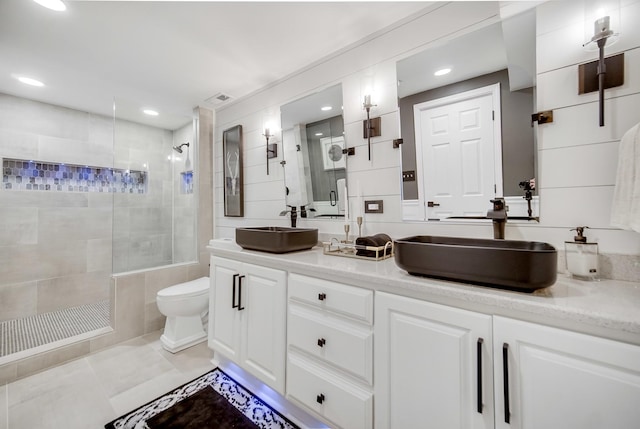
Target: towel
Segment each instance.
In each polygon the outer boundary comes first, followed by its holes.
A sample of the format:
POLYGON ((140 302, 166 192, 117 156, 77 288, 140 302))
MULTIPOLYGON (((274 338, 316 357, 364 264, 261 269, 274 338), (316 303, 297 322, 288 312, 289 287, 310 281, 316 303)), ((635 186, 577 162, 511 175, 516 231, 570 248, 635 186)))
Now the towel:
POLYGON ((637 124, 623 135, 619 148, 619 155, 616 180, 611 213, 611 225, 620 228, 640 232, 640 124, 637 124))
MULTIPOLYGON (((385 246, 386 243, 392 241, 388 235, 382 233, 371 236, 361 237, 356 238, 356 245, 376 247, 385 246)), ((381 252, 377 255, 375 250, 358 249, 356 253, 357 256, 375 257, 377 256, 382 257, 383 253, 381 252)), ((389 245, 384 253, 386 255, 390 254, 391 248, 389 245)))

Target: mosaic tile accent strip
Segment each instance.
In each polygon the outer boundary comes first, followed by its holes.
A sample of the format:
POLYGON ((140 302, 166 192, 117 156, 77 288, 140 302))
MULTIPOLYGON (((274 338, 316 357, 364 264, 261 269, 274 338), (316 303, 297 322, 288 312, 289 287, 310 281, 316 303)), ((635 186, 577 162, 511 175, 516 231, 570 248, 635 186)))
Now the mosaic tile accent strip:
POLYGON ((39 346, 110 326, 110 302, 106 300, 100 302, 22 318, 0 322, 0 357, 8 355, 39 346))
POLYGON ((3 179, 2 189, 9 190, 27 191, 31 190, 61 192, 93 192, 116 193, 129 193, 142 194, 146 193, 147 177, 147 171, 129 170, 69 164, 5 158, 2 163, 3 179))
POLYGON ((262 429, 271 429, 275 428, 286 429, 299 429, 298 427, 269 406, 226 374, 221 369, 217 368, 208 373, 125 415, 105 425, 106 429, 148 429, 147 420, 174 405, 181 400, 188 397, 201 390, 210 386, 231 404, 262 429))

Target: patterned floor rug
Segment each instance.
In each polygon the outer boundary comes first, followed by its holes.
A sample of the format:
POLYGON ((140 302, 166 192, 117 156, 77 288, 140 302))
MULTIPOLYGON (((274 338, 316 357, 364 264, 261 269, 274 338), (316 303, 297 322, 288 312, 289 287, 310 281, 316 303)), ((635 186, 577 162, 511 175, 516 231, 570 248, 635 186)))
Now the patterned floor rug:
POLYGON ((209 428, 228 429, 253 429, 257 428, 268 429, 274 428, 289 429, 299 429, 298 427, 243 387, 217 367, 210 372, 178 388, 105 425, 105 429, 205 429, 209 428))

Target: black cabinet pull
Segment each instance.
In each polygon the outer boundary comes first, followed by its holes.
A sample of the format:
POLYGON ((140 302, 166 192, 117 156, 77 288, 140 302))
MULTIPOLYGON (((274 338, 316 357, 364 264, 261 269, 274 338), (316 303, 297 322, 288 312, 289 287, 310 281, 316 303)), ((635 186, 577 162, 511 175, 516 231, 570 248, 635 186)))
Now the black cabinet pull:
POLYGON ((503 381, 504 403, 504 419, 505 423, 510 424, 510 414, 509 391, 508 368, 508 352, 509 346, 507 343, 503 343, 503 349, 502 353, 503 357, 503 381))
POLYGON ((321 394, 317 395, 316 401, 320 404, 322 404, 324 402, 325 398, 324 394, 321 394))
POLYGON ((483 379, 482 372, 482 352, 483 338, 478 338, 477 343, 477 412, 482 414, 483 410, 483 390, 482 383, 483 379))
POLYGON ((239 276, 238 289, 238 311, 243 310, 246 308, 242 306, 242 279, 246 277, 243 275, 241 276, 239 276))
POLYGON ((326 298, 326 294, 324 293, 319 293, 318 295, 318 299, 321 301, 325 300, 326 298))
POLYGON ((326 345, 326 340, 323 338, 321 338, 317 340, 317 345, 320 347, 324 347, 325 343, 326 345))
POLYGON ((239 274, 234 274, 233 277, 232 296, 232 308, 237 308, 238 306, 236 303, 236 281, 239 276, 239 274))

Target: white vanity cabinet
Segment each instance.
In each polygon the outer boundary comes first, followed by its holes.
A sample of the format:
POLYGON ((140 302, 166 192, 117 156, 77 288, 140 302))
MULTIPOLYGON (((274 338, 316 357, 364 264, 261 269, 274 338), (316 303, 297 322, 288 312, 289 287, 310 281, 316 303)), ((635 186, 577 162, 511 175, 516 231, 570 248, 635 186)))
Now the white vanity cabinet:
POLYGON ((491 316, 386 293, 377 293, 375 309, 375 428, 422 427, 523 429, 626 429, 640 427, 640 347, 584 334, 498 316, 491 316))
POLYGON ((208 342, 209 347, 232 361, 283 395, 285 387, 286 343, 286 272, 284 271, 213 256, 211 260, 210 276, 212 283, 210 299, 210 308, 208 342))
POLYGON ((496 429, 550 429, 557 428, 604 429, 627 429, 640 427, 640 347, 624 343, 550 327, 495 316, 494 321, 494 344, 496 423, 496 429))
POLYGON ((373 427, 373 398, 372 394, 373 374, 373 291, 322 279, 291 273, 288 280, 287 365, 287 398, 302 405, 330 423, 332 427, 348 429, 365 429, 373 427))
POLYGON ((375 428, 380 429, 428 427, 453 429, 492 428, 494 424, 492 342, 492 320, 491 316, 385 293, 376 293, 375 312, 375 428))

